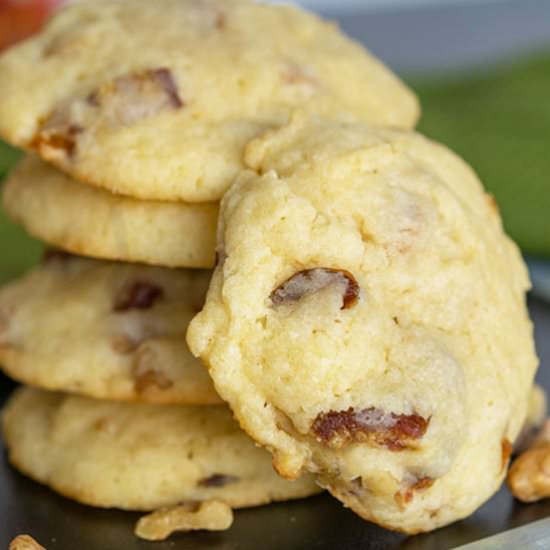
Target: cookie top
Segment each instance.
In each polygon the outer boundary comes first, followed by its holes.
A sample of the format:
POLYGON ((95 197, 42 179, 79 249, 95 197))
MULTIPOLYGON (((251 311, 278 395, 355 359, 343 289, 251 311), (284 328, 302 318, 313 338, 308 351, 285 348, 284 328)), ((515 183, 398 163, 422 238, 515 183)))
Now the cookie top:
POLYGON ((19 163, 5 182, 2 196, 4 209, 13 220, 23 225, 29 233, 53 246, 78 254, 104 259, 137 262, 169 267, 213 267, 215 259, 215 238, 218 210, 217 203, 188 204, 159 201, 141 201, 89 186, 72 179, 36 157, 30 156, 19 163))
POLYGON ((33 150, 79 179, 116 192, 139 198, 201 202, 219 199, 241 166, 242 148, 261 129, 286 122, 291 108, 306 105, 314 111, 350 113, 370 122, 412 128, 420 114, 416 97, 378 61, 333 25, 296 8, 270 6, 243 0, 96 0, 71 4, 57 13, 42 33, 0 56, 0 135, 15 145, 33 150))
POLYGON ((136 510, 149 510, 190 501, 221 500, 233 507, 253 506, 311 495, 321 491, 310 475, 295 482, 284 481, 273 470, 269 453, 257 447, 239 428, 228 409, 223 406, 161 406, 103 401, 22 387, 11 397, 2 415, 3 434, 10 462, 27 475, 68 497, 88 505, 136 510))
POLYGON ((207 362, 218 393, 229 403, 245 431, 274 454, 274 465, 282 475, 292 478, 307 470, 316 472, 333 493, 362 516, 390 528, 412 533, 435 528, 469 514, 496 490, 504 476, 509 449, 524 421, 530 387, 537 363, 524 297, 529 280, 518 250, 504 234, 496 207, 468 166, 448 150, 414 133, 343 124, 297 116, 289 126, 267 135, 248 146, 246 160, 255 172, 244 173, 225 196, 221 208, 218 248, 222 263, 216 268, 203 311, 193 319, 187 333, 191 351, 207 362))
POLYGON ((201 308, 210 275, 208 271, 172 270, 129 264, 104 262, 52 253, 43 263, 25 276, 0 290, 0 363, 7 374, 19 381, 48 389, 72 392, 103 399, 136 400, 157 403, 185 403, 204 404, 220 402, 204 366, 191 355, 183 338, 191 317, 201 308))

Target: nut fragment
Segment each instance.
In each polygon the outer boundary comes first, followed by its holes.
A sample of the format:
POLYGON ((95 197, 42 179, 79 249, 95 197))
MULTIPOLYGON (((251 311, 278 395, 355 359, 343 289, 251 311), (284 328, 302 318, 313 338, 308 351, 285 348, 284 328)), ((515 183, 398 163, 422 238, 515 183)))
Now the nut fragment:
POLYGON ((532 447, 520 455, 513 463, 508 473, 507 482, 509 488, 515 497, 524 502, 533 502, 550 496, 550 419, 547 418, 539 435, 535 441, 532 447))
POLYGON ((135 535, 143 539, 154 541, 164 540, 177 531, 207 530, 214 531, 225 530, 232 526, 233 518, 232 509, 224 502, 217 500, 213 500, 200 503, 187 503, 158 510, 139 519, 135 528, 135 535))
POLYGON ((199 486, 211 488, 212 487, 222 487, 239 481, 239 478, 235 476, 226 474, 216 473, 208 477, 201 479, 198 484, 199 486))
POLYGON ((162 297, 164 293, 162 288, 149 282, 137 281, 129 285, 124 286, 119 292, 115 299, 113 310, 116 312, 123 312, 132 309, 150 309, 158 299, 162 297))
POLYGON ((124 75, 104 84, 85 98, 75 98, 63 101, 42 121, 37 132, 28 146, 35 150, 43 157, 49 160, 66 161, 77 155, 78 137, 100 119, 105 123, 112 126, 129 125, 165 111, 180 109, 183 105, 176 83, 170 70, 166 68, 158 68, 145 70, 124 75))
POLYGON ((37 152, 46 159, 71 158, 76 154, 77 141, 78 135, 82 133, 83 129, 81 126, 72 122, 69 107, 64 103, 42 122, 39 130, 30 143, 29 147, 37 152))
POLYGON ((434 484, 434 480, 429 477, 416 478, 416 479, 413 483, 408 485, 408 486, 405 490, 397 492, 394 496, 396 503, 401 507, 403 507, 410 503, 416 494, 427 490, 434 484))
POLYGON ((134 387, 137 394, 141 395, 153 388, 160 390, 167 390, 173 386, 174 382, 158 369, 158 361, 153 350, 145 346, 136 352, 131 370, 131 374, 134 379, 134 387))
POLYGON ((158 68, 133 73, 121 76, 105 84, 95 91, 86 100, 92 106, 101 110, 101 114, 110 123, 114 125, 129 125, 167 110, 175 110, 182 107, 183 103, 180 98, 177 86, 170 70, 166 68, 158 68))
POLYGON ((414 447, 414 442, 424 436, 430 421, 417 414, 403 414, 387 413, 375 407, 371 407, 358 411, 351 407, 345 411, 330 411, 326 413, 320 413, 313 422, 312 429, 318 441, 332 448, 340 449, 354 442, 368 442, 378 446, 385 447, 392 451, 400 451, 414 447))
POLYGON ((47 550, 42 546, 34 539, 28 535, 19 535, 9 543, 9 550, 47 550))
POLYGON ((298 301, 305 296, 315 293, 329 286, 334 285, 342 286, 342 304, 341 309, 348 309, 355 305, 358 299, 359 293, 359 286, 355 278, 348 271, 330 268, 313 268, 297 272, 285 281, 271 293, 270 298, 274 307, 298 301))

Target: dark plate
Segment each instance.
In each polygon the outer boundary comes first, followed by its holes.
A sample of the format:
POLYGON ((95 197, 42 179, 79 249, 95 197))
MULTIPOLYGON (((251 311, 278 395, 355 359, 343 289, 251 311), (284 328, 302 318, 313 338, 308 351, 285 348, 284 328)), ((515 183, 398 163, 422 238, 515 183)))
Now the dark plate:
MULTIPOLYGON (((518 504, 504 487, 498 494, 470 518, 430 534, 408 538, 382 529, 361 520, 330 497, 326 495, 295 502, 239 511, 232 529, 222 533, 199 533, 175 535, 167 542, 153 544, 156 549, 272 550, 319 549, 329 550, 402 548, 409 550, 445 549, 476 540, 550 515, 550 501, 529 505, 518 504)), ((29 533, 50 550, 57 549, 108 550, 113 549, 130 550, 154 546, 134 537, 133 526, 140 514, 108 510, 98 510, 80 505, 62 497, 16 473, 8 464, 3 452, 0 465, 0 548, 6 548, 9 541, 18 534, 29 533)), ((538 379, 550 391, 550 375, 545 369, 550 363, 550 306, 533 300, 529 305, 535 322, 538 350, 542 363, 538 379)), ((7 396, 14 384, 3 378, 0 382, 3 397, 7 396)))

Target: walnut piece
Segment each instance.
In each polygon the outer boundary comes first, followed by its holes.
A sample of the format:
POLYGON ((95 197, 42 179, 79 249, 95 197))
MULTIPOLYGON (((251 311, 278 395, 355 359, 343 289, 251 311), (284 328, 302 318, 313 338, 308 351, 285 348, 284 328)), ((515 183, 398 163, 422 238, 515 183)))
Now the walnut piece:
POLYGON ((224 502, 217 500, 212 500, 199 503, 187 503, 158 510, 139 519, 135 528, 135 535, 143 539, 153 541, 164 540, 177 531, 207 530, 212 531, 219 531, 229 529, 233 521, 232 509, 224 502))
POLYGON ((226 474, 216 473, 208 477, 201 479, 198 484, 199 486, 208 488, 217 487, 222 487, 239 481, 239 478, 235 476, 226 474))
POLYGON ((515 497, 524 502, 533 502, 550 496, 550 419, 546 419, 542 429, 531 448, 520 455, 513 463, 508 473, 507 479, 507 483, 510 490, 515 497))
POLYGON ((134 387, 137 394, 141 395, 153 388, 160 390, 167 390, 173 386, 174 382, 159 369, 159 361, 153 349, 144 344, 137 352, 134 358, 131 370, 131 374, 134 380, 134 387))
POLYGON ((143 394, 152 387, 155 387, 161 390, 166 390, 173 386, 173 381, 169 379, 161 372, 153 370, 149 370, 139 373, 132 371, 132 375, 134 378, 134 387, 137 394, 143 394))
POLYGON ((9 543, 9 550, 47 550, 42 546, 34 539, 28 535, 19 535, 9 543))
POLYGON ((44 158, 53 160, 60 159, 69 159, 75 156, 77 147, 77 137, 82 133, 83 128, 71 120, 71 116, 70 105, 64 103, 55 110, 42 122, 38 131, 28 146, 44 158))
POLYGON ((414 497, 416 493, 420 493, 427 490, 433 485, 435 480, 429 477, 422 477, 418 478, 404 490, 397 492, 394 496, 395 502, 401 507, 403 507, 410 503, 414 497))
POLYGON ((332 448, 339 449, 356 442, 368 442, 377 446, 385 447, 392 451, 402 451, 415 446, 415 441, 423 437, 431 420, 414 413, 409 415, 403 414, 387 413, 375 407, 371 407, 358 411, 351 407, 345 411, 330 411, 326 413, 319 413, 312 425, 312 429, 318 441, 332 448))
POLYGON ((29 144, 30 148, 38 152, 41 156, 49 160, 68 161, 77 155, 78 137, 99 120, 113 127, 129 125, 163 112, 181 109, 184 104, 180 97, 177 85, 170 70, 166 68, 158 68, 144 70, 121 76, 104 84, 85 98, 71 98, 62 102, 47 116, 41 121, 37 132, 29 144))
POLYGON ((347 271, 331 268, 314 268, 305 270, 296 273, 285 281, 271 293, 270 298, 274 307, 299 301, 303 297, 317 292, 332 285, 337 285, 342 288, 342 304, 341 309, 348 309, 355 305, 358 299, 360 290, 357 282, 353 275, 347 271))
POLYGON ((114 312, 124 312, 133 309, 150 309, 158 299, 162 298, 164 293, 162 288, 152 283, 141 281, 136 281, 131 284, 122 287, 115 299, 113 306, 114 312))
POLYGON ((112 125, 129 125, 158 114, 162 112, 179 109, 184 105, 180 98, 177 86, 170 70, 165 68, 146 70, 121 76, 105 84, 91 94, 87 99, 90 105, 101 110, 101 115, 112 125))

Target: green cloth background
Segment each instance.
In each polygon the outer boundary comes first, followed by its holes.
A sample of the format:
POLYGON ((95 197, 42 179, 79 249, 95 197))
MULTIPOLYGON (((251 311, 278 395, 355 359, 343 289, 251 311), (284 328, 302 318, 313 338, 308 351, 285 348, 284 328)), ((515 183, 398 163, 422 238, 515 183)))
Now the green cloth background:
POLYGON ((494 70, 483 75, 431 83, 412 83, 421 98, 424 114, 418 130, 446 144, 464 158, 475 168, 487 189, 494 194, 500 207, 507 231, 518 243, 526 254, 550 256, 550 55, 546 54, 506 67, 494 70))
MULTIPOLYGON (((477 171, 488 190, 495 195, 500 207, 507 230, 527 254, 550 257, 550 54, 537 56, 516 64, 484 72, 480 75, 460 76, 436 81, 408 79, 421 98, 424 113, 418 130, 446 144, 467 160, 477 171)), ((41 252, 41 245, 30 237, 0 214, 0 243, 2 258, 0 266, 0 281, 14 277, 36 262, 41 252)), ((0 179, 19 156, 18 152, 0 142, 0 179)))
MULTIPOLYGON (((37 261, 40 256, 42 248, 41 244, 27 235, 23 229, 10 222, 7 218, 4 213, 0 211, 0 251, 1 256, 0 267, 0 283, 15 277, 37 261)), ((20 156, 19 152, 1 142, 0 143, 0 180, 20 156)))

